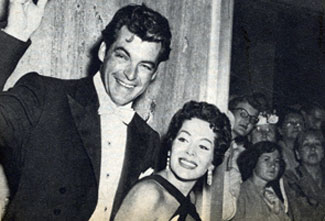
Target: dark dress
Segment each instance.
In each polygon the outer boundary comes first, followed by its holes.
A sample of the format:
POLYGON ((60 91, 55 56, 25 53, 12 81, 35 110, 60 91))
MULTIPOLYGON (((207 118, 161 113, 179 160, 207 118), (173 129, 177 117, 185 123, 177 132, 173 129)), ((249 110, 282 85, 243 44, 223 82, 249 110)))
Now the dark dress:
POLYGON ((146 177, 139 181, 150 180, 154 180, 160 184, 164 189, 178 201, 180 205, 176 211, 173 215, 169 220, 171 220, 175 217, 179 215, 178 221, 184 221, 189 215, 193 219, 197 221, 201 221, 201 218, 200 218, 198 213, 197 213, 195 205, 191 202, 189 196, 185 197, 177 188, 164 178, 162 176, 158 175, 153 175, 146 177))

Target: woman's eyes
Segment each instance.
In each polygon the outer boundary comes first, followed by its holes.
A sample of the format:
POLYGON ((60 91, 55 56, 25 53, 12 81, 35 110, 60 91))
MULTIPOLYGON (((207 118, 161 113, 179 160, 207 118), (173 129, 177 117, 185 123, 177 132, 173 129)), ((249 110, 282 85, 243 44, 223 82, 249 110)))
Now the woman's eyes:
POLYGON ((206 150, 210 150, 209 149, 207 146, 203 145, 199 145, 200 149, 206 150))
MULTIPOLYGON (((263 161, 266 162, 270 162, 271 161, 270 158, 264 158, 263 161)), ((277 159, 273 161, 275 162, 273 163, 280 164, 281 159, 280 161, 280 159, 277 159)))
POLYGON ((270 160, 268 158, 264 158, 264 162, 268 162, 270 160))
POLYGON ((182 142, 186 142, 187 141, 184 137, 180 137, 179 136, 178 141, 182 142))

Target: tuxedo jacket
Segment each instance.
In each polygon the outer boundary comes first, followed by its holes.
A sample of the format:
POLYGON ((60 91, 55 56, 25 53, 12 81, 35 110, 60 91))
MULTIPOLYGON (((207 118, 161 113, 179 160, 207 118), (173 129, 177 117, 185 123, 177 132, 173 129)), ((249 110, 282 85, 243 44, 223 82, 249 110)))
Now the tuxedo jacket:
MULTIPOLYGON (((0 151, 11 192, 11 200, 4 218, 6 220, 88 220, 96 208, 98 193, 101 153, 100 119, 98 112, 99 104, 92 77, 75 80, 64 80, 41 76, 36 73, 29 73, 21 78, 12 89, 0 94, 0 151)), ((120 180, 113 207, 112 217, 115 215, 125 195, 138 178, 140 174, 150 167, 154 166, 159 149, 159 135, 140 118, 136 113, 127 129, 127 137, 125 157, 120 180)))

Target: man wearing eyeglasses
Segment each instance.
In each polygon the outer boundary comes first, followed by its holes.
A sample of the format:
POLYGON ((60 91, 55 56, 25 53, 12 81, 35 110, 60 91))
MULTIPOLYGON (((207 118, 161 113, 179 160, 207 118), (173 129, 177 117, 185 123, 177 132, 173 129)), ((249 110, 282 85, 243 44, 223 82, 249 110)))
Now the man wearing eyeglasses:
POLYGON ((229 104, 229 117, 231 121, 232 127, 232 137, 233 141, 229 149, 225 155, 225 161, 224 159, 225 169, 224 185, 223 204, 223 212, 222 216, 223 220, 228 220, 232 219, 236 212, 236 204, 240 189, 240 185, 242 182, 241 176, 236 162, 239 155, 244 149, 244 142, 247 135, 251 132, 258 121, 259 112, 266 108, 263 107, 267 105, 265 99, 263 100, 254 95, 250 96, 235 97, 231 100, 229 104))
POLYGON ((239 100, 237 104, 235 102, 234 107, 230 107, 230 109, 233 114, 235 119, 232 131, 232 138, 234 139, 239 136, 245 136, 249 134, 258 121, 258 116, 259 112, 256 106, 254 108, 254 104, 249 103, 249 99, 242 99, 244 100, 239 100))

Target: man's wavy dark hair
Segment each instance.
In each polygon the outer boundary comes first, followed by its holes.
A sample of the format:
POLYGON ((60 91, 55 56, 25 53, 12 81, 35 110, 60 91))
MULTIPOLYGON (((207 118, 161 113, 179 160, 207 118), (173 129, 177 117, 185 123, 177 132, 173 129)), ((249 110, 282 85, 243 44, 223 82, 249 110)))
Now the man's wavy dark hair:
POLYGON ((102 32, 103 40, 105 43, 108 51, 110 47, 116 40, 119 32, 122 27, 125 26, 129 29, 128 30, 136 35, 144 41, 161 43, 162 46, 158 58, 158 63, 168 60, 171 49, 170 50, 171 36, 170 27, 167 19, 159 13, 149 8, 145 4, 139 5, 135 5, 131 4, 121 8, 115 14, 111 21, 102 32))
POLYGON ((163 148, 170 150, 173 142, 182 126, 185 121, 195 118, 200 119, 209 123, 210 127, 216 135, 214 142, 214 150, 213 165, 218 166, 222 162, 224 154, 230 145, 231 139, 231 132, 230 123, 227 117, 224 113, 221 113, 219 109, 214 105, 204 102, 188 101, 190 102, 185 103, 183 107, 173 116, 164 140, 164 144, 163 148))
POLYGON ((252 94, 240 96, 237 96, 233 98, 229 101, 229 110, 233 110, 236 109, 239 103, 246 103, 246 102, 250 105, 255 109, 261 112, 268 110, 269 110, 269 106, 268 101, 265 95, 261 93, 254 93, 252 94))
POLYGON ((263 153, 271 153, 275 151, 276 150, 279 152, 281 161, 280 162, 280 168, 279 173, 277 179, 279 179, 283 174, 285 170, 285 162, 283 161, 281 147, 277 144, 273 142, 266 141, 262 141, 255 144, 250 147, 240 154, 237 160, 238 167, 240 171, 243 182, 244 181, 251 177, 256 166, 259 158, 263 153))

